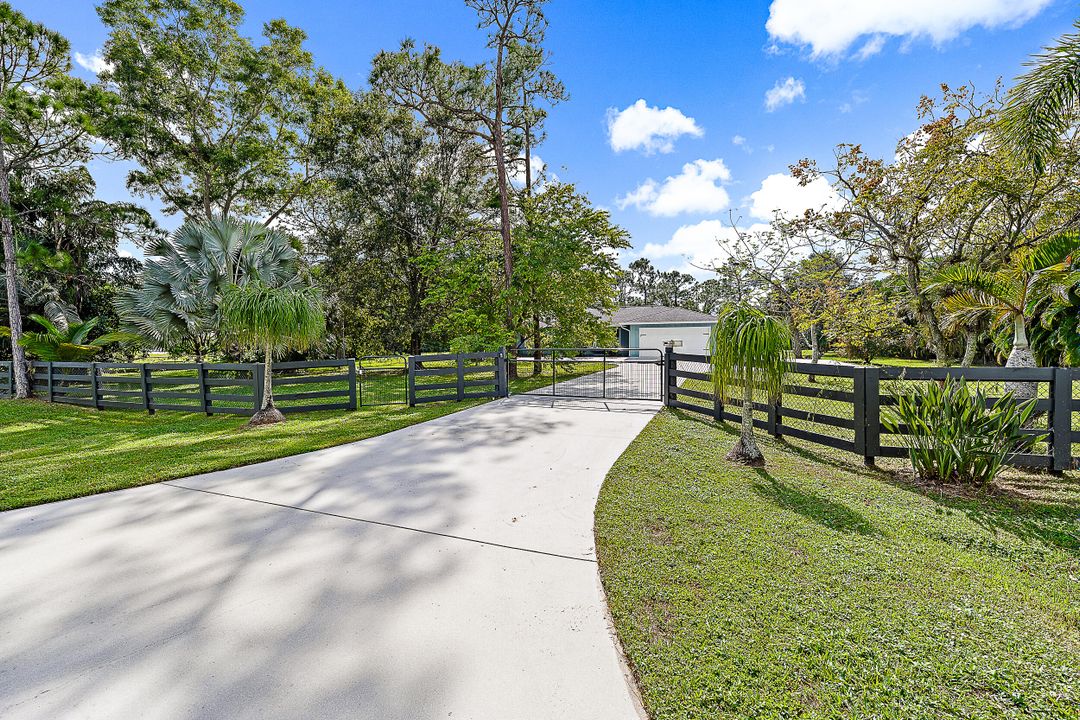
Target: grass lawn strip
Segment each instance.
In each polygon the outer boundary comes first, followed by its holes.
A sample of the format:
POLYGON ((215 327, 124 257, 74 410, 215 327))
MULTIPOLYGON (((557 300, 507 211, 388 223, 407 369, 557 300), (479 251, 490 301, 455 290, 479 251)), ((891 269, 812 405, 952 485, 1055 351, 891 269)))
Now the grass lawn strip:
POLYGON ((906 484, 884 470, 865 469, 853 455, 796 442, 762 441, 770 465, 764 472, 734 466, 721 459, 736 439, 733 431, 683 412, 666 410, 655 418, 608 473, 596 513, 597 553, 614 621, 652 718, 1035 718, 1080 718, 1080 481, 1072 472, 1063 479, 1010 473, 1003 483, 1015 497, 961 498, 906 484))

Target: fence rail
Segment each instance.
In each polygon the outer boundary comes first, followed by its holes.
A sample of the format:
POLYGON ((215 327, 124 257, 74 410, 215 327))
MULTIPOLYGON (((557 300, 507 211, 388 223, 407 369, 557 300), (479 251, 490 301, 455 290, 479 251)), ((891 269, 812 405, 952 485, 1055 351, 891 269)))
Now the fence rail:
POLYGON ((409 406, 433 402, 505 397, 508 392, 505 352, 486 352, 411 356, 407 357, 408 401, 409 406))
MULTIPOLYGON (((1074 399, 1074 383, 1080 382, 1080 371, 1066 368, 887 368, 793 362, 781 397, 768 401, 757 388, 752 392, 753 425, 777 437, 790 436, 861 455, 869 465, 878 457, 907 457, 901 434, 893 434, 881 423, 881 408, 895 404, 897 396, 917 383, 962 378, 986 392, 989 404, 1006 393, 1006 384, 1029 383, 1035 388, 1037 420, 1042 425, 1029 431, 1046 437, 1029 452, 1011 455, 1008 463, 1017 467, 1042 468, 1059 472, 1080 465, 1074 446, 1080 442, 1080 399, 1074 399)), ((665 354, 665 401, 668 406, 706 415, 716 420, 741 420, 741 398, 720 398, 712 380, 708 356, 677 353, 668 348, 665 354)))

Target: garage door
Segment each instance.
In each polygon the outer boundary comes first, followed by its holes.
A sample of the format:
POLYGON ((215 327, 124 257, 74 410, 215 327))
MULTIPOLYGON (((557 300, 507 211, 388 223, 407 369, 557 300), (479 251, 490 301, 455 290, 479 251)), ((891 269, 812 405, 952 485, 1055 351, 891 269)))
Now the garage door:
POLYGON ((674 341, 676 352, 691 354, 706 354, 711 327, 696 326, 641 326, 639 332, 639 346, 643 348, 663 348, 669 341, 674 341))

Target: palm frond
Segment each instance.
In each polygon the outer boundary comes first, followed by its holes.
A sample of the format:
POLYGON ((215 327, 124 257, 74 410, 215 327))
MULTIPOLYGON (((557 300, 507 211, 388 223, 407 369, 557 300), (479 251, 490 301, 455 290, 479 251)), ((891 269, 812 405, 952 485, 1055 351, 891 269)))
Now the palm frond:
MULTIPOLYGON (((1080 104, 1080 33, 1070 33, 1059 38, 1056 44, 1045 49, 1026 64, 1030 68, 1010 90, 998 123, 998 133, 1008 146, 1035 168, 1037 172, 1042 172, 1057 147, 1061 137, 1071 125, 1074 114, 1080 104)), ((1073 25, 1080 30, 1080 21, 1073 25)))
POLYGON ((278 350, 289 349, 304 350, 319 341, 325 333, 325 310, 321 295, 315 287, 275 288, 253 282, 230 288, 221 299, 220 310, 223 329, 239 343, 254 348, 271 347, 278 350))
POLYGON ((791 353, 791 333, 786 323, 745 304, 733 304, 725 307, 720 312, 710 340, 713 380, 721 397, 728 397, 735 388, 751 387, 762 391, 768 399, 780 396, 791 353))

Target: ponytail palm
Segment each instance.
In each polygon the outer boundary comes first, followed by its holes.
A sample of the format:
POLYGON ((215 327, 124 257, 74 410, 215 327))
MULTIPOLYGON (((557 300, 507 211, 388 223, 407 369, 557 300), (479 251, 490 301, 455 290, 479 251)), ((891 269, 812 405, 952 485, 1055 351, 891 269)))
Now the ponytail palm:
POLYGON ((272 359, 274 354, 289 350, 305 350, 320 340, 325 332, 325 311, 321 295, 311 286, 289 287, 272 287, 258 283, 249 283, 242 286, 232 286, 223 294, 220 305, 222 327, 226 334, 247 348, 264 352, 263 404, 251 420, 251 424, 265 424, 284 420, 284 416, 274 406, 272 391, 272 359))
POLYGON ((792 343, 790 329, 786 323, 745 304, 732 304, 724 307, 720 312, 710 340, 713 384, 718 395, 725 400, 737 390, 742 391, 742 418, 740 438, 726 459, 754 466, 765 466, 764 457, 757 446, 753 433, 753 404, 755 388, 767 402, 780 396, 790 359, 792 343))
MULTIPOLYGON (((1076 285, 1080 275, 1071 270, 1072 258, 1080 248, 1080 236, 1073 234, 1055 236, 1038 247, 1017 254, 1011 263, 993 272, 970 264, 948 266, 937 275, 935 286, 951 285, 960 289, 941 302, 947 318, 953 324, 966 324, 988 316, 995 326, 1013 325, 1013 343, 1006 367, 1035 367, 1036 363, 1028 342, 1027 325, 1047 299, 1065 301, 1072 286, 1076 285)), ((1030 383, 1018 383, 1008 388, 1018 399, 1033 397, 1034 386, 1030 383)))

